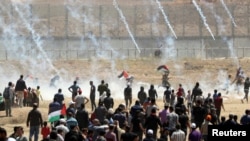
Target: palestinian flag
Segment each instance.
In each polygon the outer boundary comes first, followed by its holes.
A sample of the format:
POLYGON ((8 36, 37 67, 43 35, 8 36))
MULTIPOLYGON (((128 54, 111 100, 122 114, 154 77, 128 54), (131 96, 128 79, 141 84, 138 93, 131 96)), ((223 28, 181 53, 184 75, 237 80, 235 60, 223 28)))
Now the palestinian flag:
POLYGON ((157 69, 157 71, 165 72, 169 71, 166 65, 160 65, 157 69))
POLYGON ((121 71, 123 72, 119 75, 118 76, 119 79, 125 78, 125 79, 129 78, 129 74, 125 71, 121 71))
POLYGON ((66 108, 65 104, 63 104, 61 109, 56 109, 49 113, 48 117, 48 121, 50 122, 54 122, 59 120, 60 119, 60 115, 66 115, 66 108))

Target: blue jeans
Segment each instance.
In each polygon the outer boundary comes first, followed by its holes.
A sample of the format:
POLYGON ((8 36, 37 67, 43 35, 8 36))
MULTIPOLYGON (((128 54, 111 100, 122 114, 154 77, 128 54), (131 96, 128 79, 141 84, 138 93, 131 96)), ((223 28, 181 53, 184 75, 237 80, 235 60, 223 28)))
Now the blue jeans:
POLYGON ((40 128, 39 124, 38 126, 30 126, 29 135, 29 141, 32 141, 33 134, 34 136, 34 141, 38 141, 38 136, 40 132, 39 130, 40 128))

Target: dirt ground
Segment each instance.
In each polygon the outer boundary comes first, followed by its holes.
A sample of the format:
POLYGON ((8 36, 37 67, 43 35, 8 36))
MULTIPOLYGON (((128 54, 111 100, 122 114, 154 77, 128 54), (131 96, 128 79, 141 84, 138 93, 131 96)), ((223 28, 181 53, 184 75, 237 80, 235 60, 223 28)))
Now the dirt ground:
MULTIPOLYGON (((212 93, 214 89, 218 89, 224 97, 225 112, 224 110, 221 114, 227 117, 230 113, 235 114, 240 118, 244 113, 245 109, 249 108, 249 104, 245 103, 241 103, 240 98, 244 97, 242 91, 237 95, 233 88, 227 96, 223 90, 218 86, 223 85, 225 79, 228 74, 232 74, 234 76, 238 65, 234 63, 233 59, 219 59, 215 60, 193 60, 169 61, 167 64, 170 70, 170 82, 173 89, 177 89, 178 84, 181 83, 186 91, 193 88, 193 87, 196 82, 200 82, 205 97, 208 92, 212 93)), ((126 85, 119 86, 112 84, 125 80, 113 80, 107 79, 112 76, 113 69, 122 70, 126 66, 130 73, 135 77, 135 81, 133 85, 133 104, 136 99, 136 96, 140 86, 145 86, 145 90, 148 90, 149 83, 157 86, 160 82, 161 74, 156 71, 156 67, 160 65, 158 59, 148 59, 146 60, 124 60, 116 61, 116 66, 112 68, 112 64, 110 61, 98 60, 98 67, 95 71, 96 78, 95 85, 97 86, 101 79, 108 80, 112 94, 115 99, 115 105, 117 105, 124 102, 121 94, 125 86, 126 85)), ((87 96, 89 95, 88 91, 89 87, 88 82, 93 74, 93 70, 89 69, 93 65, 93 61, 58 61, 53 64, 58 68, 64 68, 68 74, 82 74, 78 76, 85 81, 79 85, 83 88, 83 94, 87 96)), ((28 136, 28 127, 25 126, 27 114, 31 109, 30 107, 18 108, 13 108, 13 117, 5 117, 5 111, 0 111, 0 126, 6 128, 10 135, 13 131, 13 126, 20 125, 25 127, 25 135, 28 136)), ((39 109, 43 115, 43 119, 47 121, 48 104, 52 101, 46 95, 54 95, 49 93, 41 86, 42 93, 45 100, 41 102, 41 105, 39 109)), ((249 67, 248 65, 249 59, 239 59, 239 64, 246 73, 246 76, 249 76, 249 67)), ((159 96, 157 100, 159 107, 163 109, 163 103, 162 101, 163 89, 156 86, 159 96)), ((62 87, 67 98, 65 102, 68 106, 70 100, 68 91, 66 90, 68 86, 62 87)), ((11 61, 10 63, 18 68, 20 63, 11 61)), ((87 109, 90 110, 90 105, 87 103, 87 109)), ((54 93, 58 90, 55 87, 54 93)), ((118 73, 113 79, 117 78, 118 73)), ((70 85, 71 81, 67 84, 70 85)))
MULTIPOLYGON (((118 80, 117 76, 122 70, 126 70, 136 78, 133 87, 133 104, 136 99, 136 95, 139 89, 139 86, 145 86, 146 91, 151 83, 157 86, 161 83, 161 74, 155 70, 157 67, 162 64, 160 59, 152 58, 136 60, 86 60, 58 61, 54 61, 53 64, 58 70, 63 70, 62 76, 65 81, 60 87, 64 89, 64 94, 69 98, 64 102, 68 105, 70 98, 67 89, 76 75, 83 82, 79 85, 83 88, 83 94, 87 96, 89 95, 89 86, 88 84, 89 80, 94 80, 96 87, 102 79, 109 83, 112 94, 116 101, 115 105, 117 105, 124 102, 121 94, 125 85, 124 85, 123 80, 118 80)), ((249 58, 236 59, 232 58, 219 58, 221 59, 207 60, 194 60, 188 59, 176 61, 175 60, 164 62, 170 69, 170 82, 173 89, 177 89, 178 84, 181 83, 186 91, 193 88, 196 82, 200 82, 203 91, 203 95, 206 96, 208 92, 212 93, 214 89, 218 89, 224 97, 225 111, 222 111, 222 115, 228 117, 229 114, 236 114, 240 118, 244 113, 245 109, 250 109, 249 104, 245 103, 241 103, 240 98, 243 98, 242 86, 241 91, 238 95, 234 90, 234 85, 232 84, 230 93, 227 96, 222 89, 228 74, 234 76, 238 67, 241 66, 248 77, 250 75, 249 70, 249 58)), ((5 112, 0 110, 0 126, 5 128, 9 136, 13 131, 13 127, 19 125, 24 127, 25 134, 28 138, 28 127, 26 127, 26 123, 27 113, 32 109, 28 107, 19 108, 14 106, 12 113, 13 117, 5 117, 5 112)), ((11 79, 11 81, 15 82, 19 75, 28 72, 29 69, 36 69, 36 65, 32 64, 27 64, 24 66, 18 61, 0 61, 1 67, 1 73, 8 77, 1 78, 2 86, 11 79)), ((43 120, 47 120, 48 114, 48 106, 54 93, 56 93, 57 89, 48 90, 46 85, 49 81, 51 72, 37 69, 37 76, 41 81, 41 88, 42 94, 45 100, 41 102, 39 110, 43 113, 43 120)), ((162 97, 163 88, 156 87, 159 95, 157 102, 160 108, 163 108, 162 97)), ((136 1, 132 0, 127 1, 121 0, 117 0, 119 4, 140 4, 143 0, 136 1)), ((113 0, 93 0, 91 1, 83 1, 98 4, 111 3, 113 0)), ((62 0, 36 0, 36 3, 56 3, 62 0)), ((181 2, 189 3, 191 0, 176 0, 175 3, 183 3, 181 2)), ((25 0, 13 0, 11 1, 24 2, 28 2, 25 0)), ((31 86, 31 81, 27 81, 27 85, 31 86)), ((87 109, 90 110, 90 105, 87 103, 87 109)), ((173 0, 167 3, 173 4, 173 0)), ((232 0, 228 2, 237 2, 232 0)), ((160 1, 164 4, 164 0, 160 1)))

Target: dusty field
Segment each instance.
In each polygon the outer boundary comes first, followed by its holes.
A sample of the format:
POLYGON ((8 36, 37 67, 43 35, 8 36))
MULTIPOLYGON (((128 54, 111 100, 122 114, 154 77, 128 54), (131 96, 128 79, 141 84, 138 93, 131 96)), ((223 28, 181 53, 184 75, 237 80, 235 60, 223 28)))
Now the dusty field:
MULTIPOLYGON (((177 89, 178 84, 181 83, 185 90, 192 89, 196 82, 200 82, 205 97, 208 92, 212 93, 214 89, 218 89, 225 97, 225 92, 221 90, 221 88, 228 74, 234 75, 239 64, 242 67, 248 77, 249 75, 249 59, 240 59, 237 65, 234 59, 201 60, 192 60, 172 61, 160 63, 161 60, 153 58, 149 58, 145 60, 117 60, 119 61, 111 60, 105 61, 101 60, 77 61, 74 60, 70 61, 59 61, 53 62, 54 67, 59 71, 64 81, 62 83, 59 87, 63 88, 65 96, 69 96, 68 87, 72 82, 75 76, 79 76, 82 82, 80 85, 83 89, 83 94, 88 96, 89 86, 88 81, 93 79, 96 86, 100 83, 100 80, 104 79, 110 86, 112 93, 116 100, 116 105, 123 102, 121 95, 124 87, 123 80, 118 80, 117 75, 124 69, 129 71, 135 78, 135 82, 133 88, 134 100, 136 99, 136 95, 139 89, 139 86, 144 85, 147 91, 149 83, 157 86, 161 80, 161 75, 155 70, 159 65, 166 64, 168 65, 171 71, 170 78, 170 82, 173 88, 177 89)), ((1 74, 5 75, 1 79, 1 87, 3 88, 8 81, 16 81, 20 74, 28 74, 32 71, 41 81, 41 89, 43 96, 46 100, 41 102, 41 106, 39 109, 43 114, 44 120, 47 120, 48 105, 57 89, 48 89, 47 87, 49 80, 55 73, 51 68, 39 69, 38 66, 43 64, 30 64, 32 63, 22 64, 18 61, 1 61, 1 74)), ((24 107, 26 108, 13 108, 13 117, 5 117, 5 112, 0 110, 0 126, 6 128, 10 135, 13 131, 13 127, 17 125, 22 125, 25 130, 25 135, 28 136, 28 129, 25 125, 27 113, 31 108, 24 107)), ((249 108, 249 104, 242 104, 239 99, 244 96, 242 92, 238 95, 232 90, 229 95, 226 95, 224 104, 226 110, 221 113, 226 116, 230 113, 237 114, 240 118, 243 114, 245 109, 249 108)), ((116 0, 120 4, 127 5, 142 4, 146 0, 116 0)), ((112 4, 112 0, 91 0, 83 2, 99 5, 108 4, 112 4)), ((33 0, 32 3, 52 3, 56 4, 62 0, 33 0)), ((178 0, 169 2, 161 0, 162 4, 190 3, 190 0, 178 0)), ((237 2, 241 4, 248 1, 225 0, 225 2, 237 2)), ((161 97, 157 100, 159 107, 163 107, 162 101, 161 97)), ((27 79, 27 85, 32 87, 32 81, 27 79)), ((162 89, 157 87, 160 97, 162 96, 162 89)), ((11 0, 17 2, 26 2, 29 0, 11 0)), ((87 109, 90 110, 90 105, 87 103, 87 109)), ((69 100, 68 98, 64 103, 68 104, 69 100)))
MULTIPOLYGON (((198 80, 201 84, 201 87, 204 92, 204 97, 209 92, 213 93, 213 89, 219 89, 223 96, 226 96, 224 104, 226 110, 221 113, 227 117, 229 113, 237 114, 240 118, 243 114, 245 109, 249 108, 249 104, 242 104, 239 99, 243 97, 243 93, 237 94, 232 90, 229 95, 225 95, 225 92, 218 87, 223 83, 223 78, 224 80, 228 73, 234 75, 237 67, 231 59, 219 59, 217 60, 194 60, 172 61, 167 63, 171 71, 170 78, 170 82, 173 88, 177 89, 178 84, 182 83, 185 90, 192 89, 194 85, 198 80)), ((95 85, 99 84, 101 79, 108 80, 106 82, 110 84, 111 91, 116 100, 116 105, 123 102, 121 95, 124 85, 118 86, 112 83, 124 81, 122 80, 114 80, 120 71, 117 71, 117 75, 113 76, 113 82, 109 78, 115 73, 112 73, 113 69, 120 70, 126 67, 129 72, 135 76, 135 82, 133 86, 134 101, 140 85, 144 85, 147 91, 149 84, 159 85, 161 77, 160 73, 155 70, 159 64, 159 60, 155 59, 149 60, 130 60, 116 61, 115 67, 112 67, 112 63, 109 61, 99 61, 94 65, 98 65, 98 68, 94 69, 90 69, 93 64, 93 61, 66 61, 54 62, 54 65, 58 68, 64 68, 68 74, 81 74, 79 76, 83 83, 79 84, 83 89, 83 94, 87 96, 89 87, 88 82, 92 75, 96 75, 95 85)), ((11 134, 14 126, 21 125, 25 127, 25 135, 28 135, 28 129, 25 124, 26 120, 26 115, 31 108, 24 107, 26 108, 13 108, 13 117, 5 117, 5 112, 1 110, 0 115, 1 126, 7 129, 9 134, 11 134)), ((44 120, 47 120, 47 108, 50 101, 49 97, 53 96, 52 92, 47 92, 45 88, 41 84, 41 91, 46 100, 41 102, 41 106, 39 109, 43 114, 44 120)), ((240 59, 239 63, 245 71, 247 76, 249 76, 249 69, 248 65, 249 59, 240 59)), ((70 81, 63 89, 66 96, 70 96, 66 89, 72 83, 70 81)), ((161 108, 163 107, 162 100, 160 97, 157 102, 161 108)), ((20 67, 18 62, 10 62, 13 66, 20 67)), ((162 89, 157 87, 158 94, 162 97, 162 89)), ((87 109, 90 110, 90 105, 87 103, 87 109)), ((64 102, 68 105, 69 98, 64 102)), ((54 93, 58 90, 54 88, 54 93)), ((1 67, 7 67, 6 65, 1 67)))

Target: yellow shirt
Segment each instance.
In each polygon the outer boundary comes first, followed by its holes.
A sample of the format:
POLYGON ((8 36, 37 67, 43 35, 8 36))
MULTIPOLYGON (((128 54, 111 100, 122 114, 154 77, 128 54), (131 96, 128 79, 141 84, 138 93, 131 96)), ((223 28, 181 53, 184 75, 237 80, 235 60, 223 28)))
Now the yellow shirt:
POLYGON ((42 96, 41 95, 41 91, 38 89, 36 89, 36 94, 39 99, 43 100, 42 96))

